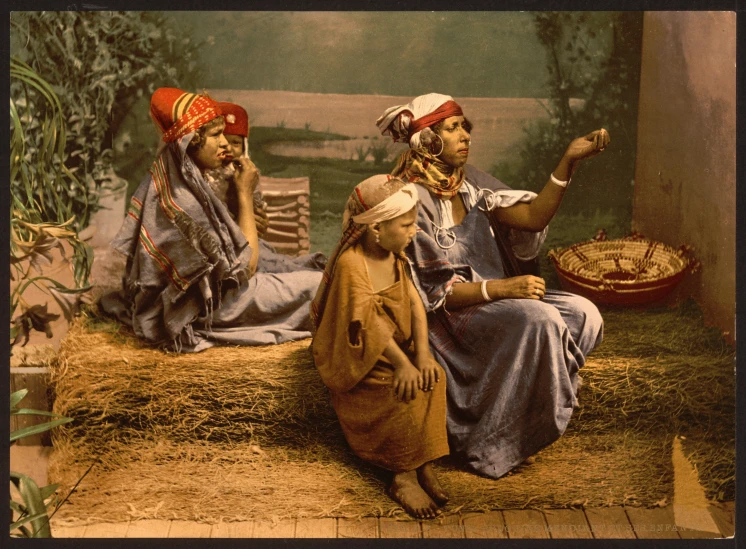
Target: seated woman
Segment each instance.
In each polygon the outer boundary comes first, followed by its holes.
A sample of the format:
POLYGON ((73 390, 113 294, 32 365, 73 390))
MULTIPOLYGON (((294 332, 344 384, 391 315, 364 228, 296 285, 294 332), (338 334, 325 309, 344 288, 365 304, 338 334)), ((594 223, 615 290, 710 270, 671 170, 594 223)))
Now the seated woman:
POLYGON ((333 405, 348 443, 357 456, 394 473, 388 493, 416 518, 432 518, 440 513, 438 506, 449 501, 429 462, 449 453, 445 423, 445 384, 440 381, 441 369, 429 350, 425 310, 408 274, 408 267, 402 251, 415 235, 417 193, 413 186, 387 175, 378 175, 365 180, 357 186, 348 200, 343 221, 343 236, 332 255, 311 310, 316 330, 313 342, 314 360, 322 379, 330 391, 333 405))
POLYGON ((157 157, 145 179, 134 193, 124 223, 111 246, 127 255, 122 291, 102 297, 101 308, 133 328, 138 336, 149 342, 179 351, 199 351, 218 344, 258 345, 283 342, 310 337, 309 304, 321 279, 322 271, 318 267, 280 273, 257 272, 260 256, 253 204, 253 194, 259 178, 258 170, 247 157, 237 159, 235 183, 238 212, 236 222, 203 178, 206 171, 220 168, 227 156, 228 144, 223 134, 224 122, 219 106, 211 98, 172 88, 160 88, 152 95, 150 114, 162 137, 157 157))
POLYGON ((430 94, 416 98, 410 104, 390 108, 376 121, 380 131, 411 146, 400 158, 392 174, 416 185, 420 200, 417 235, 406 251, 412 265, 414 281, 428 312, 429 340, 435 357, 447 372, 448 430, 451 452, 473 471, 492 478, 500 477, 563 434, 578 400, 579 372, 587 356, 601 341, 603 321, 597 309, 589 300, 569 293, 546 289, 544 279, 520 273, 521 262, 535 258, 545 235, 546 227, 556 211, 578 162, 603 150, 610 138, 603 129, 572 142, 540 194, 512 190, 491 176, 467 164, 472 126, 449 95, 430 94))

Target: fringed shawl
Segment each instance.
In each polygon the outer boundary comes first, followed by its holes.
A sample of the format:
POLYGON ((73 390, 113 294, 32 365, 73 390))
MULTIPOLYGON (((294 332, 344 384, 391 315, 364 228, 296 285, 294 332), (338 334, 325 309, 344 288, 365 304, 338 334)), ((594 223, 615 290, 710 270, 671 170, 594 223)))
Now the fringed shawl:
POLYGON ((111 246, 127 255, 128 259, 123 281, 123 297, 128 304, 133 326, 137 334, 149 341, 171 343, 178 351, 185 336, 188 343, 192 338, 192 323, 198 318, 204 319, 205 326, 209 329, 213 306, 220 307, 221 284, 227 280, 239 284, 248 280, 247 269, 252 251, 239 227, 231 218, 226 207, 216 196, 186 152, 186 147, 194 134, 190 133, 167 145, 152 164, 148 175, 132 196, 125 220, 111 246))

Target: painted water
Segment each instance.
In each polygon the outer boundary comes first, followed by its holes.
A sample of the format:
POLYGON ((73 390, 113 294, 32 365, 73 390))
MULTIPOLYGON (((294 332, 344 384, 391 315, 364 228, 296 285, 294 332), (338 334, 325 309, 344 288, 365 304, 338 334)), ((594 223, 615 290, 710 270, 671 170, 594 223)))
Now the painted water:
POLYGON ((389 137, 377 137, 371 138, 367 136, 363 138, 354 138, 343 140, 311 141, 305 141, 286 143, 271 143, 265 147, 266 152, 274 155, 310 158, 334 158, 370 162, 374 162, 378 159, 384 161, 395 157, 407 148, 404 143, 393 143, 389 137))
MULTIPOLYGON (((372 162, 374 149, 386 146, 389 158, 404 149, 405 145, 393 143, 390 138, 381 136, 375 124, 378 117, 389 107, 408 103, 412 97, 381 95, 326 94, 281 91, 210 89, 209 94, 217 100, 236 102, 248 110, 251 126, 282 126, 288 128, 304 128, 341 134, 351 139, 324 142, 276 143, 269 146, 268 153, 287 156, 320 157, 355 159, 370 149, 364 160, 372 162)), ((525 137, 523 128, 535 121, 550 119, 547 99, 527 98, 455 98, 474 125, 469 163, 485 170, 517 153, 516 149, 525 137)), ((573 101, 573 107, 582 108, 582 100, 573 101)))

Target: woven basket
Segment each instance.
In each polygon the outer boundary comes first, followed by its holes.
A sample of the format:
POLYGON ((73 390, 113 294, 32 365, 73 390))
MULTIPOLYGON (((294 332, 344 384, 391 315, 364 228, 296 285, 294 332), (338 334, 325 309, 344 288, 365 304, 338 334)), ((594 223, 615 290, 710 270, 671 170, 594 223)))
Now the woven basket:
POLYGON ((629 305, 650 303, 665 297, 680 282, 688 267, 693 273, 699 266, 699 262, 689 255, 692 249, 684 245, 678 250, 661 243, 635 236, 622 239, 581 242, 562 249, 551 250, 548 254, 556 269, 563 289, 586 297, 598 304, 629 305))

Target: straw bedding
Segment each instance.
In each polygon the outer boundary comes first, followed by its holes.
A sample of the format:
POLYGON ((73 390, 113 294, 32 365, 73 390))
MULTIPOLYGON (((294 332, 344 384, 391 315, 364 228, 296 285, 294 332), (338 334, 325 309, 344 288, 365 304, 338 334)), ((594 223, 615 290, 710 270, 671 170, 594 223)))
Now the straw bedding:
MULTIPOLYGON (((77 420, 57 430, 49 475, 66 493, 94 460, 99 460, 57 517, 73 522, 135 518, 174 518, 205 521, 259 519, 274 520, 292 516, 330 516, 395 515, 403 513, 383 492, 387 476, 349 453, 324 387, 315 371, 306 341, 262 348, 216 348, 194 355, 167 354, 140 344, 128 331, 114 323, 83 319, 71 329, 52 368, 56 411, 77 420)), ((672 497, 671 439, 674 434, 686 435, 685 446, 711 498, 734 499, 734 420, 733 351, 705 329, 696 313, 684 308, 673 311, 606 311, 606 340, 584 366, 581 404, 564 437, 538 454, 536 463, 495 481, 465 472, 447 458, 435 464, 442 481, 453 497, 446 512, 499 508, 666 504, 672 497)))

